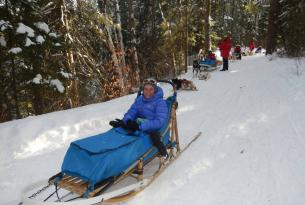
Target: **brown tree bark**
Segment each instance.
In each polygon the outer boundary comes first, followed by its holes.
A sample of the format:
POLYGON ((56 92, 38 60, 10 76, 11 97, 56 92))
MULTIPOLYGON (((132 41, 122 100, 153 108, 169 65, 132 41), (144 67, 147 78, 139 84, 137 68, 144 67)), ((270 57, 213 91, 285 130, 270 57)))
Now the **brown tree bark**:
POLYGON ((188 40, 189 30, 188 32, 189 24, 188 26, 189 14, 188 7, 189 5, 188 0, 186 0, 186 7, 185 11, 186 15, 186 24, 185 26, 186 30, 185 45, 186 43, 185 48, 185 73, 187 73, 188 65, 188 52, 189 54, 188 49, 189 45, 188 44, 188 40))
MULTIPOLYGON (((15 61, 13 56, 10 56, 11 66, 11 72, 9 73, 10 77, 11 91, 8 91, 8 97, 7 95, 8 102, 10 109, 9 113, 11 119, 17 119, 21 118, 21 116, 19 106, 18 92, 17 87, 16 72, 16 68, 15 61)), ((5 3, 7 13, 7 17, 11 23, 12 18, 11 17, 9 5, 9 2, 6 0, 5 3)), ((13 44, 12 35, 13 37, 12 31, 9 31, 8 46, 10 48, 12 48, 14 43, 13 44)))
MULTIPOLYGON (((79 97, 78 83, 76 78, 77 74, 74 64, 74 57, 71 48, 67 48, 65 52, 66 60, 66 65, 67 67, 73 75, 75 79, 72 79, 70 85, 69 85, 67 90, 67 94, 69 101, 70 107, 76 107, 80 104, 79 97)), ((66 6, 66 0, 59 0, 59 4, 61 9, 61 19, 63 27, 63 33, 65 38, 65 42, 73 43, 73 41, 72 37, 70 33, 70 27, 68 15, 68 10, 66 6)))
POLYGON ((211 8, 211 4, 210 0, 205 0, 205 7, 204 22, 205 38, 204 50, 206 54, 211 48, 211 44, 210 33, 210 18, 211 8))
POLYGON ((276 47, 276 43, 278 31, 278 27, 277 21, 280 10, 280 4, 278 0, 271 0, 269 14, 268 21, 268 25, 266 41, 266 54, 271 54, 275 51, 276 47))
POLYGON ((126 66, 125 59, 125 50, 124 45, 122 32, 121 25, 121 17, 119 4, 118 0, 115 0, 115 9, 117 25, 116 28, 118 35, 118 41, 119 41, 118 43, 121 51, 120 62, 121 66, 125 67, 126 66))
POLYGON ((131 48, 132 56, 134 64, 135 65, 132 65, 134 69, 135 81, 133 85, 135 86, 139 86, 140 84, 140 76, 139 63, 137 51, 136 44, 136 33, 135 22, 134 9, 134 5, 133 0, 129 0, 129 9, 130 23, 131 39, 131 48))

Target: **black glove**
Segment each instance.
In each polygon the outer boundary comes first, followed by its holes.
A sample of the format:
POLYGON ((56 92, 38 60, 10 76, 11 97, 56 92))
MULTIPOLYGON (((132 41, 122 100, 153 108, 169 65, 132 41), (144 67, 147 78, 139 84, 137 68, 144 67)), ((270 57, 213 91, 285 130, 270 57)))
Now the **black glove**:
POLYGON ((108 122, 110 123, 108 124, 115 128, 122 127, 126 125, 124 124, 123 120, 117 119, 113 121, 108 122))
POLYGON ((136 121, 128 120, 126 124, 126 125, 121 126, 124 127, 122 128, 132 131, 130 132, 134 132, 138 130, 139 130, 139 126, 136 121))

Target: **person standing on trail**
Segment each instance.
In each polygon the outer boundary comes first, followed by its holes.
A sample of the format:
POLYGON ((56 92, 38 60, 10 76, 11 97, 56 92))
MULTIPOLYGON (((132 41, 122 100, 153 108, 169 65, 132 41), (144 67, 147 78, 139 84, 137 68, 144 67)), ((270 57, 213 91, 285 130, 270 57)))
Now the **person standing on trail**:
POLYGON ((127 112, 124 116, 122 120, 118 119, 109 122, 110 125, 115 128, 117 127, 121 127, 132 132, 139 131, 147 132, 153 144, 158 150, 160 155, 167 159, 169 155, 168 156, 167 150, 161 139, 160 129, 166 125, 168 117, 168 108, 166 103, 163 99, 163 91, 161 87, 157 86, 156 80, 152 79, 148 79, 143 81, 143 94, 136 98, 135 102, 131 106, 127 112))
POLYGON ((255 45, 253 41, 250 41, 249 45, 250 55, 254 54, 253 53, 253 51, 255 47, 255 45))
POLYGON ((227 36, 227 37, 223 39, 223 41, 219 44, 219 48, 221 53, 221 57, 223 58, 223 69, 219 71, 227 71, 229 66, 228 58, 229 58, 230 53, 232 45, 230 37, 227 36))

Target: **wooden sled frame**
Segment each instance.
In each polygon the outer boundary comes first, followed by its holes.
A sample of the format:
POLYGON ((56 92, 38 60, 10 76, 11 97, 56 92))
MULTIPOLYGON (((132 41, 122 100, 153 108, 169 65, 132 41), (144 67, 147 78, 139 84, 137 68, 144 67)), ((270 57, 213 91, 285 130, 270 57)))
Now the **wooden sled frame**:
MULTIPOLYGON (((59 202, 63 197, 58 196, 58 189, 64 189, 79 196, 68 200, 69 201, 80 198, 89 198, 98 196, 105 193, 109 188, 116 184, 117 184, 128 177, 134 177, 139 183, 144 179, 143 172, 144 166, 157 157, 158 152, 148 159, 149 160, 144 161, 144 158, 150 154, 150 153, 156 148, 152 147, 139 159, 136 161, 126 170, 119 176, 111 177, 95 185, 94 190, 89 192, 90 183, 84 181, 78 177, 70 176, 66 174, 59 173, 49 179, 48 183, 55 186, 55 191, 51 195, 56 194, 59 202)), ((165 135, 170 129, 170 142, 167 146, 167 149, 170 149, 169 154, 170 161, 180 152, 180 148, 178 131, 177 122, 176 111, 178 104, 177 102, 173 102, 171 109, 170 117, 169 121, 168 126, 164 131, 161 136, 165 135)), ((128 199, 139 192, 133 190, 128 192, 121 195, 110 198, 102 203, 117 203, 128 199)), ((158 173, 164 166, 164 161, 162 157, 159 157, 159 168, 154 174, 158 173)), ((174 91, 174 95, 176 95, 176 90, 172 83, 168 81, 158 81, 161 82, 170 83, 173 87, 174 91)))

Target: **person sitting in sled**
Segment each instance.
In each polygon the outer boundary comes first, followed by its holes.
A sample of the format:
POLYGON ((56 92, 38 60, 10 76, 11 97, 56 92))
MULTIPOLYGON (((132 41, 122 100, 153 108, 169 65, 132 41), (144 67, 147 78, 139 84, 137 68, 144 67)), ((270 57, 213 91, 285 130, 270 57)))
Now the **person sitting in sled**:
POLYGON ((132 132, 139 131, 147 132, 153 144, 158 150, 161 156, 168 158, 167 150, 164 144, 162 143, 161 138, 159 131, 167 123, 168 115, 168 108, 166 103, 163 99, 163 91, 161 87, 157 86, 157 82, 153 79, 148 79, 143 81, 143 94, 136 98, 135 102, 131 106, 127 112, 124 116, 122 120, 118 119, 114 120, 109 123, 113 128, 121 127, 132 132))
POLYGON ((241 49, 240 45, 237 45, 234 49, 234 53, 233 53, 237 60, 241 60, 241 49))
POLYGON ((262 51, 262 46, 258 46, 255 52, 256 53, 261 53, 262 51))
POLYGON ((204 57, 204 60, 199 63, 202 64, 211 66, 214 66, 216 63, 216 57, 214 53, 210 50, 209 50, 207 55, 205 59, 204 57))

